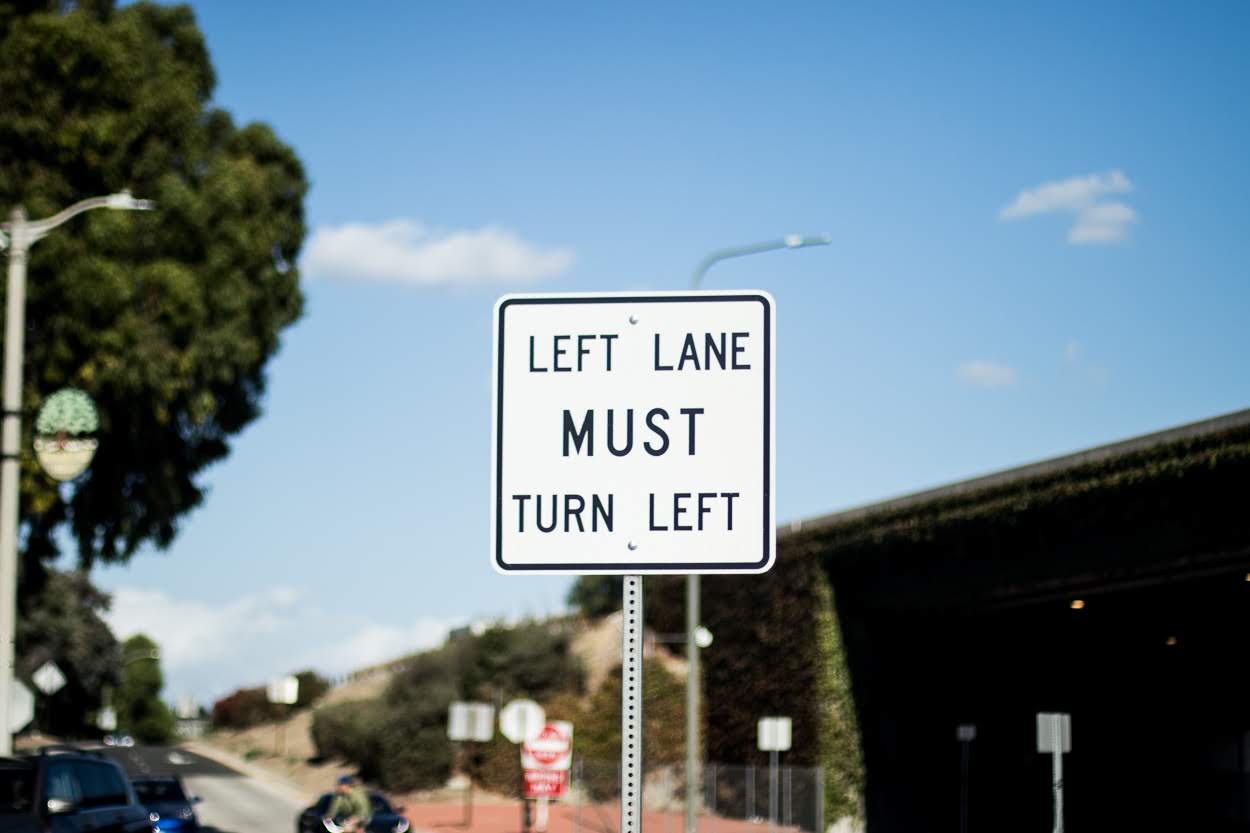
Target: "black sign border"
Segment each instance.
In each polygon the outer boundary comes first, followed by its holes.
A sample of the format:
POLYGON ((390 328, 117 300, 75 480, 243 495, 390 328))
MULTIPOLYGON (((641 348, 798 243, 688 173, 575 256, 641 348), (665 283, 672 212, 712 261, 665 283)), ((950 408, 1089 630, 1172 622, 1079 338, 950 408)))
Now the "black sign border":
POLYGON ((529 297, 505 298, 497 307, 497 348, 495 478, 495 564, 500 571, 511 573, 618 574, 686 574, 763 572, 770 568, 775 536, 771 515, 772 499, 772 369, 772 336, 773 304, 768 296, 755 293, 734 294, 664 295, 630 296, 626 295, 529 297), (503 489, 503 475, 504 333, 507 308, 514 305, 678 303, 716 303, 721 302, 758 302, 764 307, 763 450, 763 555, 760 561, 752 563, 730 562, 635 563, 619 562, 592 565, 582 564, 507 565, 503 559, 503 489))

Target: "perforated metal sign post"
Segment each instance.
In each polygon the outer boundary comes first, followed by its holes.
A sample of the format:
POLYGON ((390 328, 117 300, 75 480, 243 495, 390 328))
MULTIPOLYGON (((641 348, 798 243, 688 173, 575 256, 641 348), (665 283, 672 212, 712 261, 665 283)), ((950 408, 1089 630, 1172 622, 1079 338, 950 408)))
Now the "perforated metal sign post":
POLYGON ((763 573, 775 560, 775 345, 774 302, 765 292, 624 293, 504 296, 494 307, 491 542, 493 568, 503 573, 623 574, 622 662, 621 833, 640 833, 642 816, 643 574, 763 573))

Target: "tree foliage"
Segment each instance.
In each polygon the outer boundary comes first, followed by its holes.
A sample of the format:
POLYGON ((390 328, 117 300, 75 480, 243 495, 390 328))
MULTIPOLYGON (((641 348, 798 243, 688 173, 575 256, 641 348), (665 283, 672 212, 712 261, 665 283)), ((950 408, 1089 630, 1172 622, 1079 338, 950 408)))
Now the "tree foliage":
POLYGON ((294 709, 300 709, 307 708, 313 704, 330 690, 330 681, 310 669, 298 672, 294 675, 298 681, 298 697, 294 709))
POLYGON ((121 683, 113 697, 118 716, 119 727, 133 734, 138 741, 146 743, 164 743, 173 736, 173 715, 168 707, 159 697, 163 682, 157 643, 144 635, 138 634, 126 640, 122 646, 122 664, 121 683))
POLYGON ((566 603, 586 616, 592 618, 602 617, 620 609, 622 605, 622 597, 623 577, 610 575, 583 575, 576 579, 566 595, 566 603))
POLYGON ((330 689, 329 682, 312 670, 304 670, 294 675, 299 682, 297 702, 289 708, 269 702, 267 687, 239 688, 215 702, 211 711, 211 723, 215 728, 230 729, 242 729, 287 717, 290 711, 304 709, 310 706, 330 689))
POLYGON ((237 689, 214 703, 211 712, 211 723, 215 728, 234 729, 243 729, 269 721, 274 715, 274 711, 268 700, 266 690, 261 687, 237 689))
MULTIPOLYGON (((237 126, 227 113, 210 105, 216 77, 191 8, 142 2, 120 8, 105 0, 75 3, 0 2, 0 209, 21 205, 37 219, 79 200, 126 189, 158 203, 154 212, 92 211, 57 230, 32 248, 29 263, 24 406, 35 414, 46 396, 67 385, 89 392, 98 405, 100 446, 92 465, 73 490, 58 491, 27 454, 23 461, 22 490, 27 562, 33 567, 56 552, 57 529, 67 524, 82 562, 125 560, 142 545, 169 546, 183 516, 205 497, 197 475, 229 453, 229 439, 260 414, 266 362, 278 347, 280 331, 299 317, 302 301, 295 262, 305 234, 302 201, 308 186, 300 162, 266 125, 237 126)), ((31 419, 25 419, 23 448, 30 446, 31 419)))
POLYGON ((96 589, 82 572, 48 571, 37 584, 30 584, 20 598, 16 638, 19 676, 27 676, 46 661, 54 661, 67 677, 66 685, 52 697, 41 718, 44 730, 56 736, 80 736, 94 731, 95 727, 89 724, 89 715, 101 707, 104 690, 117 684, 120 664, 119 645, 101 617, 108 605, 108 597, 96 589))
MULTIPOLYGON (((442 648, 412 657, 394 677, 383 696, 371 701, 356 701, 322 707, 314 713, 313 736, 320 756, 342 758, 355 764, 364 778, 377 779, 385 788, 402 791, 432 787, 445 782, 451 770, 454 750, 445 733, 450 702, 463 699, 503 702, 523 695, 542 702, 564 695, 578 696, 584 692, 585 674, 580 662, 571 651, 571 636, 564 622, 493 627, 480 635, 457 638, 442 648)), ((488 772, 500 771, 506 779, 515 770, 489 766, 494 759, 489 748, 483 750, 488 772)), ((516 757, 516 747, 508 745, 512 759, 516 757)))

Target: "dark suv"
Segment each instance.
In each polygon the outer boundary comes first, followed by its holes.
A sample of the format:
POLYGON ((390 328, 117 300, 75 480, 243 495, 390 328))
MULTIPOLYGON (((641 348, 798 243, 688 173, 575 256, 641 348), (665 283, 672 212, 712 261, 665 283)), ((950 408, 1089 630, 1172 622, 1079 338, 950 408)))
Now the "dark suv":
POLYGON ((119 766, 97 754, 70 747, 47 747, 34 754, 0 759, 0 833, 150 833, 152 826, 148 811, 138 802, 129 782, 119 766))

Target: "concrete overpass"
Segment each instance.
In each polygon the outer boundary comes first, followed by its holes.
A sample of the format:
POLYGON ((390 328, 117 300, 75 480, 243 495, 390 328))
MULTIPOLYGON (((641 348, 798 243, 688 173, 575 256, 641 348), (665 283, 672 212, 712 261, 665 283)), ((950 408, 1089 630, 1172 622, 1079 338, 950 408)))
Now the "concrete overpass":
POLYGON ((709 611, 733 611, 708 625, 746 652, 731 659, 708 652, 709 750, 711 758, 750 755, 746 713, 729 705, 716 689, 732 689, 775 713, 795 712, 814 739, 793 761, 831 767, 830 791, 859 797, 872 832, 958 829, 960 723, 976 724, 970 783, 971 830, 1048 831, 1051 823, 1048 759, 1035 753, 1034 714, 1042 710, 1072 713, 1074 748, 1067 761, 1068 830, 1250 830, 1250 677, 1239 668, 1250 650, 1250 413, 1241 412, 795 524, 780 535, 778 569, 761 581, 725 580, 708 582, 709 611), (831 665, 814 675, 784 658, 803 640, 833 642, 820 661, 831 665), (832 615, 820 615, 821 598, 832 604, 832 615))

